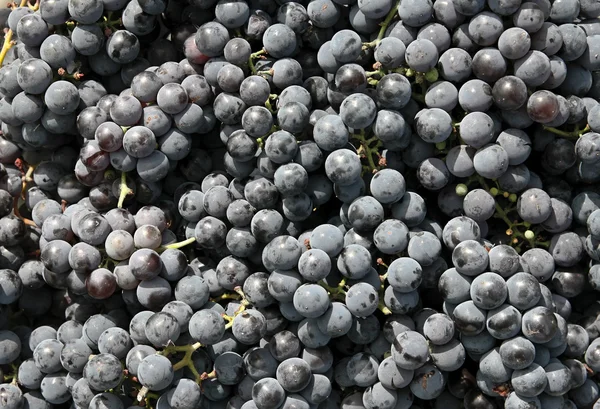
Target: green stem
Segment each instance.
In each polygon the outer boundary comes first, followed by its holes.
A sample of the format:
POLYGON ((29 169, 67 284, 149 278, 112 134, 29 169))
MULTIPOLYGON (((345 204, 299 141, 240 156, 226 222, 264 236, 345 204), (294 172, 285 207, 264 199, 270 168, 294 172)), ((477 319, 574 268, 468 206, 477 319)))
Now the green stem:
POLYGON ((370 138, 365 141, 368 144, 370 144, 379 140, 380 139, 376 136, 374 136, 370 138))
POLYGON ((164 251, 168 249, 178 249, 186 246, 195 242, 197 238, 193 237, 186 240, 180 242, 174 243, 159 247, 157 251, 159 253, 164 251))
POLYGON ((256 75, 257 71, 254 62, 254 60, 266 54, 266 51, 267 50, 263 49, 259 51, 251 54, 248 60, 248 65, 252 74, 256 75))
POLYGON ((133 190, 128 187, 126 177, 126 173, 122 171, 121 175, 121 179, 120 188, 119 186, 120 193, 118 203, 118 208, 122 208, 125 200, 127 196, 134 193, 133 190))
POLYGON ((366 158, 368 163, 368 167, 371 172, 374 172, 378 170, 378 166, 375 162, 373 158, 373 154, 378 154, 378 150, 380 143, 379 139, 376 136, 368 139, 365 138, 364 130, 362 130, 357 134, 353 134, 353 139, 355 139, 359 142, 361 146, 359 150, 359 155, 363 153, 366 158), (378 143, 373 147, 371 147, 371 143, 376 142, 378 143))
POLYGON ((577 139, 578 138, 585 133, 590 131, 590 127, 589 124, 582 130, 575 129, 574 131, 570 132, 561 130, 554 127, 544 126, 543 125, 543 129, 550 132, 565 138, 577 139))
POLYGON ((272 107, 270 100, 271 99, 267 99, 267 101, 265 101, 265 106, 271 113, 275 113, 275 111, 272 107))
POLYGON ((385 305, 383 301, 380 301, 378 305, 378 309, 385 315, 392 315, 392 311, 386 306, 385 305))
MULTIPOLYGON (((157 353, 164 356, 168 356, 172 354, 184 352, 184 357, 173 365, 173 370, 176 371, 187 367, 193 374, 197 383, 201 383, 201 376, 198 372, 194 365, 192 357, 193 353, 203 345, 198 342, 198 343, 180 346, 172 345, 167 346, 161 352, 157 353)), ((139 394, 138 399, 139 401, 139 394)))
POLYGON ((224 329, 229 329, 233 326, 233 322, 236 316, 244 312, 250 303, 246 298, 240 286, 234 287, 234 290, 241 298, 240 305, 234 313, 232 317, 225 314, 222 315, 224 319, 228 321, 224 329))
POLYGON ((380 24, 380 29, 377 37, 374 41, 363 44, 363 48, 369 48, 374 47, 384 38, 386 30, 396 15, 397 13, 400 0, 397 0, 392 8, 391 8, 386 17, 380 24))
POLYGON ((373 156, 370 149, 369 148, 368 144, 365 142, 361 142, 361 144, 364 148, 366 152, 366 155, 369 166, 372 172, 375 172, 378 168, 374 161, 373 156))
MULTIPOLYGON (((516 244, 516 239, 521 239, 527 241, 527 242, 531 248, 535 247, 535 243, 533 239, 527 238, 519 229, 519 223, 515 223, 508 217, 507 213, 495 199, 495 211, 494 217, 498 218, 504 221, 507 225, 508 229, 506 230, 506 234, 512 238, 511 244, 516 244)), ((477 178, 480 184, 485 190, 489 192, 491 190, 483 177, 477 175, 477 178)))
POLYGON ((345 300, 346 292, 343 288, 345 285, 345 280, 342 280, 338 285, 337 287, 332 287, 328 285, 323 281, 317 283, 327 290, 334 299, 337 299, 343 301, 345 300))
POLYGON ((210 300, 216 303, 223 301, 230 300, 239 300, 241 297, 236 293, 225 293, 213 298, 210 300))
POLYGON ((370 71, 366 71, 365 73, 367 77, 379 76, 382 77, 386 75, 386 74, 383 70, 379 69, 380 70, 370 71))

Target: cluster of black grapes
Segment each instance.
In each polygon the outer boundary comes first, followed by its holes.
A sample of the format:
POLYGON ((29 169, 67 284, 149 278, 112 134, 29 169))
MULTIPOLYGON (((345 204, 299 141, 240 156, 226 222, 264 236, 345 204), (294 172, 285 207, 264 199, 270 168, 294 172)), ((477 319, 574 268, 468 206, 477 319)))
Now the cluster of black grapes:
POLYGON ((0 409, 503 409, 600 409, 600 3, 596 0, 36 0, 23 0, 0 11, 4 36, 0 63, 0 409))

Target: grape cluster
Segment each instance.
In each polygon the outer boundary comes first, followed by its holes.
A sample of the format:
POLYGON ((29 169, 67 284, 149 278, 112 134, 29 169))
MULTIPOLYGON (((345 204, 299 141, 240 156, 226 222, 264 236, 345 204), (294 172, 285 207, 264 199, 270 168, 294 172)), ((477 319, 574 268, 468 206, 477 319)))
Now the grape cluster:
POLYGON ((591 0, 93 0, 23 0, 0 13, 4 36, 0 61, 0 409, 502 409, 599 409, 600 401, 600 2, 591 0))

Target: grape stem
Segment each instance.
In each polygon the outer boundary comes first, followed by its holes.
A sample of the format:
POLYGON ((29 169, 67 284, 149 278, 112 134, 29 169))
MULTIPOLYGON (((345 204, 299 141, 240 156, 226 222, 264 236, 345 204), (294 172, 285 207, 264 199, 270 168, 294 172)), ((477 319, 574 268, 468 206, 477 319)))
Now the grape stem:
MULTIPOLYGON (((197 343, 180 346, 174 345, 168 345, 161 351, 157 353, 167 357, 170 355, 183 352, 184 354, 183 358, 174 364, 173 365, 173 370, 176 371, 187 367, 191 371, 194 376, 195 380, 199 385, 202 379, 202 375, 198 372, 194 365, 192 357, 193 353, 203 345, 198 342, 197 343)), ((138 395, 138 401, 141 401, 139 393, 138 395)))
POLYGON ((142 402, 145 398, 149 390, 147 387, 143 386, 139 391, 136 398, 138 402, 142 402))
POLYGON ((393 314, 391 310, 386 306, 384 302, 380 300, 378 304, 378 309, 385 315, 391 315, 393 314))
POLYGON ((182 241, 166 245, 159 247, 157 251, 159 253, 166 251, 168 249, 179 249, 195 242, 196 238, 194 237, 189 238, 189 239, 182 241))
POLYGON ((374 41, 368 42, 363 44, 363 49, 371 48, 376 46, 384 37, 387 29, 390 24, 395 17, 397 13, 400 2, 400 0, 398 0, 390 10, 387 15, 385 19, 380 23, 380 29, 377 37, 374 41))
MULTIPOLYGON (((382 258, 378 258, 376 261, 377 264, 382 266, 386 268, 386 269, 390 267, 384 262, 382 258)), ((386 279, 387 277, 387 272, 385 275, 386 279)))
POLYGON ((263 49, 259 51, 251 54, 248 60, 248 67, 249 67, 252 74, 256 75, 257 71, 254 62, 254 60, 260 58, 264 58, 263 56, 267 53, 265 49, 263 49))
POLYGON ((77 81, 82 80, 80 79, 84 77, 84 74, 77 71, 72 74, 68 73, 64 68, 59 68, 57 71, 58 76, 62 79, 65 80, 70 80, 77 81))
POLYGON ((10 30, 5 31, 4 41, 2 49, 0 52, 0 66, 1 66, 7 54, 10 49, 15 43, 12 39, 13 32, 9 29, 10 30))
POLYGON ((23 177, 22 178, 22 187, 21 196, 24 200, 28 183, 33 181, 32 175, 35 170, 35 166, 33 165, 28 165, 28 167, 27 171, 23 177))
POLYGON ((122 21, 120 17, 112 21, 113 12, 109 11, 106 16, 104 16, 102 21, 101 21, 96 24, 104 29, 104 34, 108 37, 115 31, 116 31, 120 28, 116 26, 122 25, 122 21))
POLYGON ((276 94, 270 94, 268 98, 265 102, 265 106, 271 113, 275 113, 276 111, 276 109, 274 109, 271 102, 272 99, 274 103, 277 99, 278 95, 276 94))
POLYGON ((241 300, 240 301, 240 306, 236 310, 233 315, 234 316, 229 316, 225 314, 221 314, 223 318, 229 322, 225 325, 225 329, 229 329, 233 326, 233 322, 236 316, 237 316, 245 311, 247 307, 250 303, 246 298, 240 286, 236 286, 234 289, 235 293, 240 296, 241 300))
MULTIPOLYGON (((7 54, 10 49, 16 42, 12 40, 13 34, 12 30, 8 29, 5 33, 3 46, 0 52, 0 66, 2 66, 5 58, 7 54)), ((28 0, 21 0, 21 1, 18 7, 24 7, 28 4, 28 0)), ((36 2, 37 7, 39 8, 39 2, 36 2)))
POLYGON ((386 72, 380 69, 378 69, 374 71, 366 71, 365 73, 367 77, 379 76, 382 77, 386 75, 386 72))
POLYGON ((15 215, 15 216, 22 220, 24 224, 28 226, 37 227, 36 223, 34 221, 27 218, 21 215, 18 208, 19 208, 19 197, 15 197, 13 203, 13 211, 15 215))
POLYGON ((343 287, 347 284, 346 283, 345 279, 342 279, 338 285, 337 287, 332 287, 330 286, 324 281, 319 282, 318 284, 324 288, 329 292, 333 299, 338 299, 336 300, 344 301, 345 300, 346 292, 343 287))
POLYGON ((577 127, 574 131, 570 132, 561 130, 554 127, 544 126, 543 125, 543 129, 550 132, 565 138, 570 139, 577 139, 582 135, 591 130, 591 129, 588 123, 585 128, 582 130, 578 130, 577 127))
POLYGON ((211 298, 211 302, 212 301, 216 303, 223 301, 230 300, 238 300, 242 298, 236 293, 224 293, 217 297, 211 298))
MULTIPOLYGON (((507 213, 499 203, 495 199, 495 212, 494 217, 503 220, 507 225, 506 235, 511 237, 511 244, 517 244, 519 239, 527 241, 527 242, 531 248, 535 248, 535 242, 533 238, 527 237, 530 235, 522 233, 519 229, 520 223, 514 222, 508 217, 507 213)), ((497 188, 490 188, 483 177, 478 175, 476 178, 480 185, 488 192, 495 190, 492 195, 495 197, 499 192, 505 197, 510 198, 511 193, 502 191, 497 188)))
POLYGON ((17 386, 18 382, 18 366, 14 364, 11 364, 12 374, 6 375, 5 374, 2 380, 2 382, 4 382, 10 380, 11 380, 11 384, 17 386))
POLYGON ((122 171, 121 176, 121 182, 119 188, 120 193, 119 196, 118 204, 118 208, 122 208, 125 200, 127 196, 134 193, 133 190, 128 187, 126 177, 126 173, 122 171))
POLYGON ((377 172, 379 168, 378 164, 376 164, 374 159, 374 155, 379 156, 379 149, 381 145, 381 141, 375 136, 368 139, 365 138, 365 134, 364 130, 360 130, 360 132, 356 134, 353 134, 353 139, 357 140, 361 144, 357 151, 360 157, 367 159, 368 165, 368 170, 373 173, 377 172), (375 142, 376 142, 374 146, 370 146, 375 142))

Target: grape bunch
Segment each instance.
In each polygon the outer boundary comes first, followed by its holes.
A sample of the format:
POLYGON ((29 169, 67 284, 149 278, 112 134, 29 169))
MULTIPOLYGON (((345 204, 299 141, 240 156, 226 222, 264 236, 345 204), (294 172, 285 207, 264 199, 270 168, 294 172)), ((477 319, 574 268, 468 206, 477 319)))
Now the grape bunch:
POLYGON ((547 409, 600 409, 600 2, 590 0, 23 0, 8 4, 0 16, 3 33, 0 70, 0 409, 547 409))

